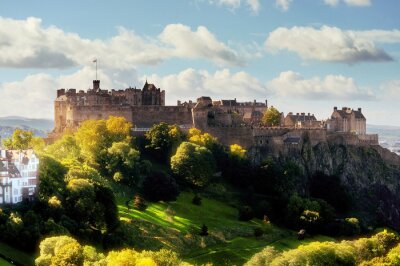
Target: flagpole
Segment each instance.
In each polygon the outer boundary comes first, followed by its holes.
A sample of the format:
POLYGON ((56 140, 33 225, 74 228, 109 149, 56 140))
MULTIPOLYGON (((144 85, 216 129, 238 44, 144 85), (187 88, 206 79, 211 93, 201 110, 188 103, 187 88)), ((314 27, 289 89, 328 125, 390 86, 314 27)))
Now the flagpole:
POLYGON ((97 79, 97 58, 96 60, 96 81, 97 79))

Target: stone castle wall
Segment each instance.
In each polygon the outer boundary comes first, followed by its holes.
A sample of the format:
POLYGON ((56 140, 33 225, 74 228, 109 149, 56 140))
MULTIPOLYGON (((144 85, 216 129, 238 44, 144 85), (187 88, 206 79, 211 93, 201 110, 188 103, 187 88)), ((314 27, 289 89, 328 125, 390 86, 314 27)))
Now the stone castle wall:
POLYGON ((137 127, 145 128, 149 128, 153 125, 162 122, 170 124, 186 125, 185 126, 193 124, 191 108, 184 106, 131 106, 131 113, 132 115, 130 121, 137 127))

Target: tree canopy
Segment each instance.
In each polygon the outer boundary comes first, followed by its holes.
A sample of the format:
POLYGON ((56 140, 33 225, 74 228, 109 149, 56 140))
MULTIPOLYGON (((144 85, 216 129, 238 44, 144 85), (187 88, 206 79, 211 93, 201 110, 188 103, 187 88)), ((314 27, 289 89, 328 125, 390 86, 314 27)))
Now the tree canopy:
POLYGON ((274 107, 272 106, 268 108, 264 113, 261 121, 263 125, 268 126, 279 126, 280 124, 281 116, 280 112, 274 107))
POLYGON ((183 142, 178 148, 176 153, 171 159, 171 168, 174 173, 182 177, 189 183, 196 186, 203 186, 208 182, 215 171, 215 161, 213 156, 211 152, 206 148, 193 143, 187 142, 183 142))

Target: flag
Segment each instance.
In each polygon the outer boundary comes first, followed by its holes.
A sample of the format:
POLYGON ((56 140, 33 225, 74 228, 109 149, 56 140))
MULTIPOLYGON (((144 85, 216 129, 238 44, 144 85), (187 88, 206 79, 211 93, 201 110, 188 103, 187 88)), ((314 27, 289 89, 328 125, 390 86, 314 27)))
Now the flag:
POLYGON ((95 59, 91 62, 96 63, 97 63, 97 59, 95 59))

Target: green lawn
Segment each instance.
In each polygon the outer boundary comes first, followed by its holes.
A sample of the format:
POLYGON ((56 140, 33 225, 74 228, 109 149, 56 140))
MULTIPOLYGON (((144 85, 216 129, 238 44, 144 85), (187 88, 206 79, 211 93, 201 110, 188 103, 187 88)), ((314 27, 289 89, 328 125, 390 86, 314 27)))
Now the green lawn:
MULTIPOLYGON (((28 265, 26 266, 34 265, 34 254, 29 254, 14 248, 4 243, 0 242, 0 254, 11 259, 12 260, 22 265, 28 265)), ((13 265, 2 259, 0 259, 0 265, 13 265)))
POLYGON ((238 211, 225 203, 212 199, 202 198, 202 204, 198 206, 191 203, 193 193, 182 192, 176 201, 168 203, 163 202, 151 203, 144 212, 133 209, 132 203, 129 204, 129 209, 125 204, 127 198, 119 198, 118 203, 121 220, 128 221, 145 235, 136 242, 151 241, 141 247, 147 249, 165 247, 179 252, 184 259, 189 262, 199 264, 211 262, 215 265, 241 265, 266 246, 271 245, 280 250, 286 250, 314 241, 334 241, 329 237, 319 236, 303 241, 298 241, 295 232, 279 228, 270 224, 264 224, 261 220, 255 219, 248 222, 238 221, 238 211), (209 228, 209 236, 205 237, 197 236, 203 223, 209 228), (256 227, 262 228, 265 233, 262 237, 254 237, 253 232, 256 227), (174 212, 174 216, 165 214, 168 208, 174 212))

